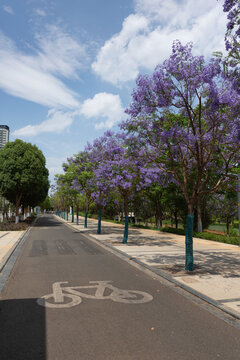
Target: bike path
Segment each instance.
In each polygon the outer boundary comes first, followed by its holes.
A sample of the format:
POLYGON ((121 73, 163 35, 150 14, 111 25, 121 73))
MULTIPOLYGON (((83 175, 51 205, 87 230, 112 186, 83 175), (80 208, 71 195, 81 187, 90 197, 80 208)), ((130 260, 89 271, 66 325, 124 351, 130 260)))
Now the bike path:
POLYGON ((195 238, 193 239, 195 271, 191 272, 185 271, 185 237, 183 236, 151 230, 129 228, 128 244, 122 244, 124 226, 106 222, 102 222, 102 234, 97 236, 97 220, 93 219, 88 219, 88 229, 83 228, 84 218, 80 218, 80 224, 72 223, 70 216, 68 221, 61 219, 61 221, 65 222, 79 230, 90 235, 95 239, 122 252, 130 258, 146 266, 162 276, 196 295, 239 319, 240 319, 240 247, 233 245, 195 238))
MULTIPOLYGON (((45 216, 40 218, 30 231, 19 257, 1 294, 0 309, 0 359, 48 359, 67 360, 90 359, 166 359, 179 360, 188 358, 203 359, 239 359, 240 348, 239 337, 239 330, 216 317, 188 299, 147 274, 132 266, 110 252, 88 240, 82 233, 75 229, 71 229, 53 216, 45 216), (75 306, 60 308, 61 302, 56 302, 57 307, 39 306, 39 298, 45 297, 46 302, 51 298, 44 296, 53 293, 53 283, 66 282, 60 286, 73 288, 92 285, 91 281, 105 281, 109 280, 114 288, 125 290, 138 291, 146 293, 154 299, 141 303, 127 303, 111 300, 112 289, 106 290, 103 297, 101 290, 98 296, 94 288, 85 288, 86 296, 81 296, 81 302, 75 306)), ((115 292, 115 300, 125 298, 127 292, 115 292)), ((65 295, 65 303, 71 301, 71 297, 65 295)))

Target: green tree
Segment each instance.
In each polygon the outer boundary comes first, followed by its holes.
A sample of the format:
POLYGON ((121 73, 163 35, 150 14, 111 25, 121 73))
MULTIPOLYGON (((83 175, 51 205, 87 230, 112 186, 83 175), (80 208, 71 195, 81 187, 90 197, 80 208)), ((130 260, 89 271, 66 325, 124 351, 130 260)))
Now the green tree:
POLYGON ((52 205, 51 200, 49 196, 47 196, 44 201, 43 201, 39 204, 42 210, 47 209, 45 210, 50 210, 52 209, 52 205))
POLYGON ((46 163, 45 158, 41 151, 36 146, 18 139, 13 142, 8 142, 0 152, 0 191, 2 195, 16 206, 16 222, 18 222, 19 214, 19 208, 21 204, 25 205, 35 206, 46 198, 49 186, 48 175, 48 171, 45 165, 46 163))

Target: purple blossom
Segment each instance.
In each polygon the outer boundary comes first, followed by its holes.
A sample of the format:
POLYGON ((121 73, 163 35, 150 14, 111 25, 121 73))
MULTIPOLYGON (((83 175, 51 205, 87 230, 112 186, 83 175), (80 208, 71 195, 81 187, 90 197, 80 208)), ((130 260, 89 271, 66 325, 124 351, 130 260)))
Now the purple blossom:
POLYGON ((182 45, 177 39, 173 44, 171 56, 156 68, 152 75, 138 77, 135 89, 132 94, 132 101, 126 111, 130 118, 121 124, 121 129, 130 132, 131 141, 142 151, 139 151, 145 159, 145 165, 149 163, 160 169, 160 179, 167 179, 180 185, 190 209, 193 211, 194 202, 199 194, 211 191, 226 181, 226 174, 238 164, 240 158, 239 153, 239 120, 240 99, 238 90, 235 85, 235 78, 230 79, 226 77, 220 59, 211 59, 207 64, 202 56, 192 56, 192 44, 182 45), (219 174, 219 177, 214 180, 214 174, 219 174))

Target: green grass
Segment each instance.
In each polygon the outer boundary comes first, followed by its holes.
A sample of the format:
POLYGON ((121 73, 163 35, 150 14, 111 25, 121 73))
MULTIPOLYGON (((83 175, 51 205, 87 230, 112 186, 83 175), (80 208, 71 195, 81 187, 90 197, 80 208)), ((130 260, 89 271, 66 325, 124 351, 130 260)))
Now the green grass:
MULTIPOLYGON (((194 237, 199 238, 206 240, 216 241, 219 242, 226 243, 234 245, 239 245, 239 237, 237 236, 230 236, 211 233, 205 231, 201 233, 194 232, 194 237)), ((180 235, 185 235, 185 231, 182 229, 177 229, 169 227, 165 227, 160 229, 162 230, 160 231, 172 233, 180 235)))
POLYGON ((194 237, 200 238, 202 239, 214 241, 231 244, 234 245, 239 245, 239 237, 237 236, 230 236, 215 234, 207 232, 204 232, 200 233, 194 233, 194 237))

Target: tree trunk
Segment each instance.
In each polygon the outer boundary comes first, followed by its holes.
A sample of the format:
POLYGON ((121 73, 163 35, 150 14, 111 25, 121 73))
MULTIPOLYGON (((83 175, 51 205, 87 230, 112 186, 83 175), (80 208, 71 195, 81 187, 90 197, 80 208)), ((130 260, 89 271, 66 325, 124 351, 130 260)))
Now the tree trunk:
POLYGON ((84 228, 87 228, 87 223, 88 213, 89 212, 85 211, 85 215, 84 224, 84 228))
POLYGON ((74 206, 72 204, 72 223, 74 223, 74 206))
POLYGON ((202 221, 201 206, 199 202, 198 201, 197 210, 197 221, 198 219, 197 226, 197 232, 202 232, 203 230, 202 225, 202 221))
POLYGON ((162 215, 161 213, 160 222, 160 227, 163 227, 163 224, 162 215))
POLYGON ((178 227, 178 212, 176 211, 174 211, 175 228, 177 229, 178 227))
POLYGON ((97 234, 101 234, 101 210, 99 207, 98 214, 98 227, 97 234))
POLYGON ((228 238, 230 234, 229 228, 230 230, 230 219, 227 215, 226 222, 227 234, 228 238))
POLYGON ((126 244, 128 239, 128 198, 126 195, 124 198, 124 207, 125 219, 125 223, 124 234, 122 242, 124 244, 126 244))
POLYGON ((89 198, 87 194, 86 199, 86 206, 85 217, 84 224, 84 228, 87 228, 87 219, 88 215, 89 203, 89 198))
POLYGON ((77 205, 77 226, 79 223, 79 207, 77 205))
POLYGON ((22 193, 18 194, 16 196, 16 214, 15 223, 16 225, 19 221, 19 208, 22 196, 22 193))
POLYGON ((185 247, 185 270, 189 271, 193 271, 194 267, 193 254, 193 223, 194 219, 193 210, 193 206, 190 204, 188 204, 188 211, 186 227, 185 247))

